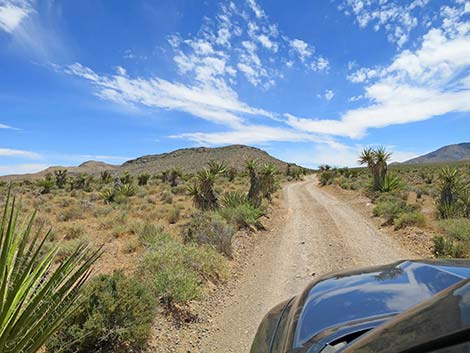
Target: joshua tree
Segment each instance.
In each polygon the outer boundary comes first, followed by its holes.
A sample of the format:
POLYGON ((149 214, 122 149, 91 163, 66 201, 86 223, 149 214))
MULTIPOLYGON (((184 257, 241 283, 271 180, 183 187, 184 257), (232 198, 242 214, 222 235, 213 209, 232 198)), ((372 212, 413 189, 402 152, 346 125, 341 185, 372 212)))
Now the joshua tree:
POLYGON ((41 194, 46 194, 50 193, 51 190, 55 183, 51 174, 47 174, 44 178, 39 180, 37 183, 42 189, 41 192, 41 194))
POLYGON ((58 188, 61 189, 65 186, 67 179, 67 169, 63 169, 65 170, 57 170, 54 172, 55 176, 55 182, 58 188))
POLYGON ((131 184, 133 180, 133 178, 128 171, 125 171, 123 175, 120 178, 121 183, 124 184, 131 184))
POLYGON ((261 192, 262 190, 261 181, 257 171, 257 165, 256 160, 250 160, 246 162, 246 166, 250 179, 250 187, 248 193, 248 199, 255 207, 259 207, 261 205, 262 197, 261 192))
POLYGON ((275 166, 271 164, 265 164, 262 169, 260 173, 261 180, 260 181, 261 186, 262 196, 266 197, 269 200, 271 200, 272 193, 274 193, 276 189, 275 175, 277 171, 276 170, 275 166))
POLYGON ((14 198, 10 208, 10 192, 7 199, 0 224, 0 286, 1 290, 0 303, 2 320, 0 322, 0 352, 10 352, 15 353, 24 352, 33 353, 39 351, 50 336, 62 326, 65 322, 83 303, 82 289, 90 273, 90 267, 100 255, 100 250, 88 255, 88 249, 83 245, 78 246, 70 256, 58 265, 54 265, 54 260, 58 250, 58 246, 50 250, 43 249, 50 230, 43 239, 39 239, 40 234, 31 235, 34 221, 34 213, 25 227, 18 227, 17 223, 18 215, 14 198))
POLYGON ((85 189, 86 186, 89 181, 88 182, 88 178, 87 174, 83 173, 82 173, 78 175, 73 179, 71 184, 73 189, 81 190, 85 189))
POLYGON ((225 172, 225 166, 223 163, 209 162, 207 168, 205 168, 197 174, 196 179, 193 185, 188 187, 188 194, 193 197, 193 201, 196 208, 203 210, 210 210, 217 209, 219 206, 218 198, 214 188, 214 184, 217 177, 225 172))
POLYGON ((231 182, 235 179, 237 172, 237 170, 235 168, 231 167, 227 169, 225 174, 228 179, 229 182, 231 182))
POLYGON ((150 178, 150 174, 146 173, 145 173, 138 175, 138 185, 140 186, 147 185, 148 181, 150 178))
POLYGON ((170 172, 169 176, 170 186, 172 187, 176 187, 178 184, 178 178, 181 177, 182 173, 177 169, 172 169, 170 172))
POLYGON ((382 185, 385 179, 388 170, 387 163, 390 159, 391 153, 386 151, 383 147, 379 147, 379 148, 375 150, 371 148, 367 148, 362 151, 360 155, 358 160, 361 165, 366 165, 370 171, 373 177, 373 191, 380 191, 382 185))
POLYGON ((110 172, 108 171, 103 171, 100 173, 101 181, 106 184, 111 182, 112 180, 112 176, 110 172))
POLYGON ((169 171, 163 171, 161 174, 161 179, 163 183, 166 183, 168 181, 169 177, 169 171))

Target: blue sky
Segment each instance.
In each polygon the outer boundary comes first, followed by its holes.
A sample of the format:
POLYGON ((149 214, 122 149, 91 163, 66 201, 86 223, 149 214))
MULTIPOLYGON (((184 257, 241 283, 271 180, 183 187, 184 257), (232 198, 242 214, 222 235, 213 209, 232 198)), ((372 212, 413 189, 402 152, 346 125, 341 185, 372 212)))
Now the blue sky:
POLYGON ((447 144, 470 141, 470 0, 417 0, 405 1, 379 0, 267 1, 256 0, 220 1, 159 0, 107 1, 0 0, 0 174, 31 172, 53 165, 74 165, 90 159, 119 163, 137 156, 202 145, 213 146, 240 143, 261 147, 279 158, 309 166, 327 163, 335 165, 355 165, 358 151, 365 146, 383 145, 393 151, 395 160, 404 160, 447 144))

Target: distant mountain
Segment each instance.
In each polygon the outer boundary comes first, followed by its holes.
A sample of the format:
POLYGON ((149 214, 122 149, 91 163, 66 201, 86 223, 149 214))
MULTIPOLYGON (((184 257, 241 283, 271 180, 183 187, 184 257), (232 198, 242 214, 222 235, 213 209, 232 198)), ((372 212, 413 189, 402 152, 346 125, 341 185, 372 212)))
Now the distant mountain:
POLYGON ((402 163, 403 164, 416 164, 439 163, 452 162, 466 160, 470 160, 470 143, 458 143, 460 144, 447 145, 425 155, 414 158, 402 163))
POLYGON ((72 175, 82 173, 97 175, 101 172, 107 170, 116 175, 127 171, 133 174, 143 173, 144 172, 153 174, 174 168, 187 172, 195 172, 202 169, 209 161, 224 161, 229 167, 233 167, 240 170, 243 169, 247 160, 256 159, 259 164, 271 163, 275 165, 278 170, 285 170, 288 163, 282 161, 270 155, 266 152, 258 148, 242 145, 232 145, 224 147, 210 148, 204 147, 180 149, 167 153, 143 156, 126 162, 121 165, 112 165, 97 161, 88 161, 83 163, 76 167, 66 167, 58 166, 50 167, 40 172, 32 174, 16 175, 5 176, 0 178, 4 180, 25 179, 35 179, 43 177, 49 173, 53 174, 57 169, 67 169, 68 173, 72 175))

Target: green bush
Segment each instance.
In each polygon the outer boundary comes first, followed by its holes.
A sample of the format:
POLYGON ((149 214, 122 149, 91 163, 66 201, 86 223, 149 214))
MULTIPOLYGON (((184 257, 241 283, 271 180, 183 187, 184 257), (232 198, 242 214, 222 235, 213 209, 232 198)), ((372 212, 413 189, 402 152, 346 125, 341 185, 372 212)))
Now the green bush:
POLYGON ((173 208, 169 210, 167 218, 169 223, 171 224, 175 224, 180 218, 180 209, 176 207, 173 208))
POLYGON ((183 304, 199 297, 202 292, 202 285, 206 279, 214 282, 214 283, 226 278, 226 263, 222 256, 210 247, 191 244, 186 245, 174 240, 164 233, 155 233, 151 232, 152 240, 146 254, 143 257, 139 265, 139 272, 152 289, 155 296, 159 297, 161 301, 169 305, 176 304, 183 304))
POLYGON ((393 223, 396 229, 402 228, 413 225, 419 226, 423 226, 425 223, 425 218, 423 214, 417 211, 412 211, 408 212, 400 213, 398 217, 394 219, 393 223))
POLYGON ((238 206, 231 208, 224 208, 219 210, 218 214, 230 224, 235 226, 240 229, 245 227, 254 226, 259 226, 259 218, 264 214, 260 209, 249 204, 242 204, 238 206))
POLYGON ((465 253, 463 245, 459 243, 457 243, 452 240, 442 236, 434 236, 433 239, 433 250, 434 254, 438 257, 451 257, 456 258, 463 257, 465 253))
POLYGON ((380 216, 384 218, 386 224, 394 224, 395 220, 402 216, 402 220, 398 221, 398 227, 405 226, 407 221, 412 221, 413 217, 416 221, 420 222, 420 216, 418 216, 419 212, 417 211, 416 206, 411 205, 407 204, 404 200, 396 196, 390 195, 381 195, 376 201, 376 205, 373 209, 373 215, 377 217, 380 216), (409 212, 410 216, 406 216, 403 214, 408 214, 409 212))
POLYGON ((80 310, 67 320, 66 324, 47 344, 47 352, 54 352, 60 351, 65 353, 108 352, 124 351, 128 352, 142 349, 145 345, 150 334, 151 324, 155 313, 156 303, 151 293, 142 282, 132 277, 126 277, 122 272, 117 272, 112 275, 100 275, 92 280, 87 287, 86 295, 88 299, 80 310))
POLYGON ((444 232, 449 236, 457 240, 464 241, 470 241, 470 219, 459 218, 461 219, 449 219, 440 221, 439 225, 444 232))
POLYGON ((321 186, 329 185, 332 184, 335 177, 335 172, 331 170, 325 170, 327 171, 323 171, 320 175, 320 182, 321 186))
POLYGON ((228 223, 220 216, 214 213, 208 212, 200 212, 195 214, 194 214, 191 221, 183 231, 182 235, 185 242, 193 242, 202 245, 210 245, 223 254, 230 257, 232 254, 232 238, 236 231, 234 227, 228 223))

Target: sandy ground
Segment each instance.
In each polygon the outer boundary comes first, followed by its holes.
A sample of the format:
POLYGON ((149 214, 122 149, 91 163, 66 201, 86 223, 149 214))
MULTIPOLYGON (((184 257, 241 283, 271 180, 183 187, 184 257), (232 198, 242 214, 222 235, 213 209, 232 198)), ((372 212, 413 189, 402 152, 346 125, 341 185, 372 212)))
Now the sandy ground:
POLYGON ((332 271, 388 263, 413 256, 398 243, 388 236, 378 231, 376 226, 363 215, 353 210, 348 202, 342 201, 319 188, 315 177, 310 177, 304 181, 284 185, 281 207, 273 214, 269 232, 257 242, 248 262, 243 268, 237 281, 237 285, 232 287, 221 307, 215 309, 208 334, 203 337, 198 345, 199 352, 238 353, 248 353, 259 323, 268 310, 280 302, 297 294, 311 281, 317 276, 332 271))

